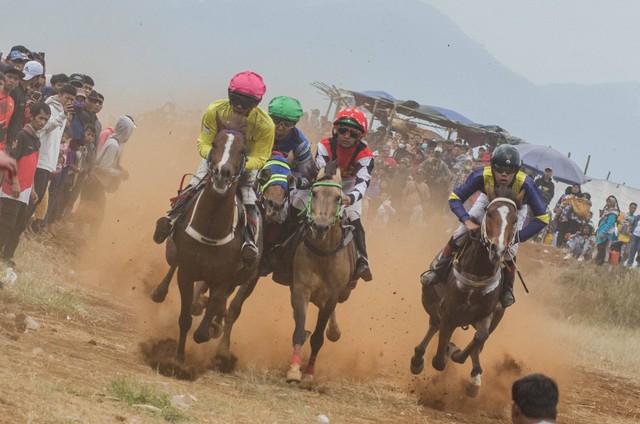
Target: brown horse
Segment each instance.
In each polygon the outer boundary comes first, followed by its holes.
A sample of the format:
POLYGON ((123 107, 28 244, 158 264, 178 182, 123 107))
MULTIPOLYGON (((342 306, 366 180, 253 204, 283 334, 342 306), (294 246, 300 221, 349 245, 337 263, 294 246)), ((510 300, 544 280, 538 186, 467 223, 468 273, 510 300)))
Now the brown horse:
POLYGON ((479 356, 487 339, 502 319, 504 312, 499 300, 502 273, 501 266, 510 247, 514 244, 517 233, 517 214, 522 198, 517 196, 509 189, 501 191, 497 197, 493 193, 489 194, 490 202, 481 223, 480 236, 469 234, 469 240, 454 260, 453 268, 444 285, 439 284, 422 287, 422 303, 425 310, 429 315, 429 328, 424 338, 415 348, 415 353, 411 360, 411 371, 415 374, 422 372, 424 365, 423 357, 427 346, 433 336, 440 331, 437 351, 432 361, 432 366, 439 371, 443 370, 449 357, 455 362, 462 364, 471 355, 473 366, 466 392, 469 397, 476 397, 479 391, 482 371, 479 356), (472 340, 462 351, 449 341, 455 329, 472 325, 476 331, 472 340))
MULTIPOLYGON (((180 334, 176 356, 179 361, 184 361, 186 336, 192 324, 192 304, 198 297, 200 289, 194 290, 194 282, 203 281, 209 292, 205 313, 193 336, 196 343, 202 343, 221 335, 221 320, 224 318, 224 332, 215 356, 223 370, 233 368, 236 359, 229 352, 231 329, 240 312, 241 302, 231 302, 228 315, 226 309, 227 299, 239 283, 239 295, 243 302, 247 295, 243 295, 257 278, 257 270, 248 270, 242 267, 241 248, 244 238, 244 217, 241 200, 236 194, 240 178, 244 170, 246 148, 245 139, 241 132, 229 129, 221 129, 214 139, 208 165, 208 174, 202 179, 204 186, 188 207, 181 221, 177 223, 173 236, 167 242, 167 258, 171 268, 161 283, 153 290, 152 299, 157 302, 164 300, 173 274, 177 268, 181 302, 181 309, 179 319, 180 334), (211 326, 215 317, 216 325, 211 326)), ((233 122, 226 126, 241 129, 243 123, 233 122)), ((218 128, 225 128, 224 124, 219 121, 218 128)))
POLYGON ((346 301, 350 292, 348 285, 355 267, 356 255, 351 236, 342 226, 339 219, 342 199, 341 177, 337 162, 333 161, 319 172, 316 182, 312 187, 310 200, 307 204, 306 215, 307 225, 300 244, 295 251, 293 284, 291 288, 291 301, 294 313, 295 327, 293 335, 293 358, 286 378, 286 382, 300 382, 302 378, 301 365, 301 349, 307 335, 305 325, 308 305, 310 301, 318 307, 319 311, 315 329, 310 340, 312 352, 304 371, 305 379, 309 380, 313 378, 317 356, 324 342, 324 331, 328 322, 327 337, 332 341, 337 341, 340 337, 340 332, 335 315, 336 304, 346 301))

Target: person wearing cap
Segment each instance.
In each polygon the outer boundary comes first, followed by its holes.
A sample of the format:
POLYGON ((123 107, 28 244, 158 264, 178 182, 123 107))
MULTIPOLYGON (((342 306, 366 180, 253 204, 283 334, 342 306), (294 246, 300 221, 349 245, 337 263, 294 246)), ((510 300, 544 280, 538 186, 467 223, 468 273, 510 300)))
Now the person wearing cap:
POLYGON ((5 63, 8 65, 12 65, 21 70, 23 70, 25 65, 29 60, 27 55, 17 50, 12 50, 9 54, 5 59, 5 63))
MULTIPOLYGON (((426 286, 444 281, 456 252, 460 250, 469 238, 469 232, 480 229, 476 222, 482 222, 486 209, 490 202, 488 194, 496 192, 496 186, 510 188, 517 194, 524 192, 522 206, 518 209, 517 234, 516 241, 523 242, 536 235, 549 223, 549 215, 533 180, 520 170, 521 160, 519 151, 513 146, 506 144, 496 148, 492 156, 490 166, 472 172, 464 183, 453 191, 449 197, 449 205, 452 211, 460 220, 461 224, 447 243, 432 262, 429 269, 422 274, 420 278, 422 284, 426 286), (479 190, 481 194, 477 198, 470 210, 466 211, 463 205, 466 200, 471 198, 479 190), (530 209, 533 217, 526 226, 522 226, 530 209)), ((503 309, 511 306, 515 301, 513 290, 516 269, 515 260, 519 243, 515 243, 508 249, 503 270, 500 298, 503 309)))
MULTIPOLYGON (((217 133, 224 128, 218 128, 218 122, 227 125, 233 116, 239 116, 245 119, 247 124, 244 132, 247 148, 245 168, 240 180, 239 189, 248 216, 245 234, 246 238, 242 248, 242 258, 247 269, 255 268, 258 264, 259 254, 256 242, 257 223, 260 218, 256 203, 256 194, 253 188, 257 173, 270 157, 275 137, 275 126, 268 114, 258 107, 266 91, 266 87, 261 76, 251 71, 237 73, 231 80, 228 89, 228 98, 217 100, 211 103, 203 115, 200 134, 197 141, 198 150, 202 160, 185 194, 190 198, 195 194, 193 189, 207 173, 208 161, 213 141, 217 133)), ((174 224, 184 211, 186 202, 177 202, 166 215, 158 219, 153 239, 160 244, 172 233, 174 224)))
POLYGON ((41 88, 40 83, 40 77, 44 71, 43 67, 38 61, 28 61, 22 70, 23 76, 16 88, 11 91, 11 96, 14 101, 14 111, 8 126, 8 139, 13 139, 24 125, 25 121, 26 108, 36 101, 27 97, 41 88))
POLYGON ((545 204, 548 207, 550 203, 554 196, 555 186, 552 180, 553 172, 551 168, 546 168, 543 175, 535 180, 535 187, 538 189, 545 204))
POLYGON ((302 116, 303 110, 298 100, 287 96, 278 96, 271 100, 268 106, 268 113, 275 125, 275 138, 273 150, 284 154, 285 157, 291 153, 293 156, 293 164, 291 168, 292 173, 297 179, 297 188, 308 188, 310 182, 315 178, 317 171, 315 164, 312 157, 310 143, 302 132, 296 125, 302 116))
MULTIPOLYGON (((345 208, 346 215, 350 223, 354 228, 354 240, 358 253, 356 268, 352 277, 352 286, 360 278, 368 282, 373 279, 369 264, 365 240, 365 232, 360 218, 362 211, 362 201, 370 184, 374 165, 374 157, 372 152, 363 140, 368 128, 367 118, 363 112, 356 108, 347 107, 339 111, 334 119, 331 137, 321 140, 318 144, 315 160, 317 169, 325 167, 327 163, 336 159, 340 168, 342 179, 342 204, 345 208)), ((299 191, 293 201, 293 206, 297 209, 302 210, 307 202, 309 191, 299 191)))
POLYGON ((84 89, 84 85, 85 81, 84 82, 84 77, 82 74, 74 73, 69 76, 69 83, 77 88, 82 89, 84 89))
POLYGON ((442 159, 443 155, 443 151, 442 147, 435 147, 433 156, 426 159, 420 166, 424 173, 425 177, 425 181, 428 185, 430 189, 432 200, 432 205, 435 211, 441 212, 448 192, 448 188, 453 176, 452 172, 442 159))

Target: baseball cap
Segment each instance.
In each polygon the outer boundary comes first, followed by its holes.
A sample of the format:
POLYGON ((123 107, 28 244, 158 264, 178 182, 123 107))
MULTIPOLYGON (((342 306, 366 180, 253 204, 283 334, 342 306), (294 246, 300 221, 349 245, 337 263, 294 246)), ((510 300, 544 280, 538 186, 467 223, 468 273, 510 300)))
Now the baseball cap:
POLYGON ((28 56, 25 54, 17 50, 12 50, 7 57, 7 59, 13 61, 13 60, 17 60, 28 61, 28 56))
POLYGON ((87 96, 88 99, 93 99, 103 101, 103 98, 101 98, 102 96, 95 90, 91 90, 91 91, 87 96))
POLYGON ((23 80, 27 81, 32 79, 33 77, 41 75, 44 73, 43 65, 36 61, 30 61, 25 64, 23 71, 24 75, 23 80))
POLYGON ((82 97, 87 98, 87 96, 85 90, 81 89, 78 89, 77 91, 76 98, 78 97, 82 97))
POLYGON ((435 153, 440 152, 438 153, 443 153, 443 149, 440 147, 436 147, 434 150, 435 153))
POLYGON ((21 79, 24 77, 24 73, 18 68, 12 65, 9 65, 4 67, 0 67, 0 72, 2 72, 6 74, 8 73, 16 75, 21 79))
POLYGON ((84 79, 83 75, 76 73, 69 75, 69 83, 74 86, 78 88, 82 88, 84 85, 84 79))

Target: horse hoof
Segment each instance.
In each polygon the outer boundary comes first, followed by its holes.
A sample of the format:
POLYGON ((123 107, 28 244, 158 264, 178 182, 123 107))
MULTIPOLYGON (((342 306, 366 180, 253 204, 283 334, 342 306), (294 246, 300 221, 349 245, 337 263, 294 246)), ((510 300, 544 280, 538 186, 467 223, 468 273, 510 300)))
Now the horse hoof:
POLYGON ((158 288, 154 288, 151 295, 151 299, 156 303, 162 303, 165 299, 168 292, 168 290, 159 290, 158 288))
POLYGON ((292 364, 290 368, 287 373, 286 380, 287 383, 300 383, 302 378, 302 374, 300 370, 300 366, 296 364, 292 364))
POLYGON ((423 371, 424 367, 424 362, 423 358, 418 358, 414 356, 411 360, 410 371, 411 369, 412 374, 417 375, 418 375, 423 371))
POLYGON ((180 353, 176 354, 176 361, 180 364, 184 364, 185 362, 185 354, 183 353, 180 353))
POLYGON ((480 387, 481 386, 470 383, 468 383, 465 390, 466 395, 471 398, 476 398, 479 393, 480 387))
POLYGON ((202 331, 196 330, 194 333, 193 338, 195 342, 199 344, 207 342, 211 339, 210 334, 208 330, 204 331, 202 331))
POLYGON ((340 339, 341 335, 341 332, 339 328, 331 329, 333 328, 328 328, 326 332, 326 336, 328 340, 332 342, 336 342, 340 339))
POLYGON ((210 338, 215 339, 219 338, 222 334, 222 327, 219 323, 212 322, 211 326, 209 330, 209 334, 210 338))
POLYGON ((314 380, 314 376, 312 374, 308 374, 306 373, 302 375, 302 384, 306 385, 310 385, 313 384, 314 380))
POLYGON ((231 353, 226 356, 222 355, 216 355, 214 363, 214 368, 218 371, 222 373, 231 373, 235 368, 237 361, 237 357, 231 353))
POLYGON ((192 316, 199 316, 203 313, 204 307, 203 305, 198 302, 191 304, 191 308, 190 312, 192 316))
POLYGON ((446 360, 442 359, 437 358, 439 357, 434 357, 432 361, 432 365, 435 370, 439 371, 443 371, 445 367, 446 363, 446 360))

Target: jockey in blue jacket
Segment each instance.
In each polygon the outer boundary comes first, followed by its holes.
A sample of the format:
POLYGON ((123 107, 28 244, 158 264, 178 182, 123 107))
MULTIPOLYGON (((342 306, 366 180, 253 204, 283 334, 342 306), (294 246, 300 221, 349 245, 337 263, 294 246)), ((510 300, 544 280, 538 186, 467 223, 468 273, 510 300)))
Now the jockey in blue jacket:
MULTIPOLYGON (((455 253, 463 246, 467 239, 464 235, 480 227, 473 219, 480 223, 490 202, 487 195, 487 191, 493 191, 494 186, 508 187, 514 190, 517 194, 524 191, 523 205, 518 211, 518 221, 517 225, 518 233, 516 240, 523 242, 540 232, 549 222, 549 217, 544 202, 534 184, 533 179, 520 170, 521 164, 520 152, 514 147, 506 144, 496 148, 491 158, 491 164, 470 174, 466 181, 452 192, 449 198, 449 204, 451 209, 462 223, 442 250, 436 257, 429 268, 420 278, 423 285, 435 284, 444 280, 455 253), (481 192, 468 213, 463 206, 464 202, 477 192, 481 192), (522 227, 528 212, 526 206, 531 209, 533 217, 526 227, 522 227)), ((503 307, 511 306, 515 301, 513 290, 516 269, 515 265, 518 243, 515 243, 509 250, 506 256, 500 300, 503 307)))
POLYGON ((317 168, 312 156, 310 144, 302 132, 296 126, 303 114, 302 108, 298 100, 287 96, 280 96, 272 99, 268 106, 268 113, 275 125, 275 139, 273 150, 283 153, 286 158, 291 152, 293 155, 293 163, 291 167, 292 174, 297 178, 297 188, 309 188, 309 181, 313 180, 317 173, 317 168))

